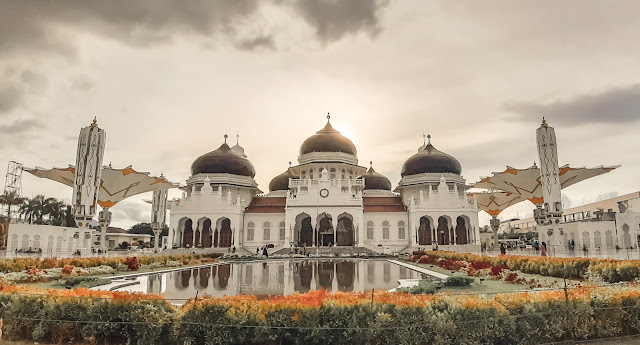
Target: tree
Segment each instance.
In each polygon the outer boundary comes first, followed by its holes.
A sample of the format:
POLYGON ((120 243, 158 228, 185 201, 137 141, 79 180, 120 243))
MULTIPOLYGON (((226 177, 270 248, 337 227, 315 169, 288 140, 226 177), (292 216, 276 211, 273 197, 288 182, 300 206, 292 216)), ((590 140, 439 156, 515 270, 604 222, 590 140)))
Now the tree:
POLYGON ((25 199, 25 202, 21 205, 19 210, 21 217, 24 216, 29 223, 34 224, 43 224, 44 208, 44 202, 45 198, 44 195, 37 195, 31 199, 25 199))
POLYGON ((150 225, 150 223, 146 223, 142 222, 144 223, 139 223, 132 226, 127 232, 131 233, 132 234, 146 234, 153 235, 153 231, 150 225))
POLYGON ((11 218, 11 208, 14 206, 18 206, 24 203, 25 198, 20 197, 17 191, 8 192, 6 190, 4 194, 0 195, 0 204, 7 206, 7 211, 6 218, 8 223, 11 218))

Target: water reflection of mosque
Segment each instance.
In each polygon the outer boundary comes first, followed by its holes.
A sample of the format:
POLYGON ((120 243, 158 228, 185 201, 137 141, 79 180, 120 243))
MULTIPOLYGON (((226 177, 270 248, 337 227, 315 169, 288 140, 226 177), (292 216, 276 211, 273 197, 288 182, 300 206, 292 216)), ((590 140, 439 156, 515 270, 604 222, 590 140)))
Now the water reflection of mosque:
POLYGON ((398 279, 412 279, 419 278, 419 273, 387 261, 323 260, 293 260, 289 261, 271 261, 223 264, 153 275, 149 276, 147 289, 148 293, 164 293, 167 299, 179 299, 193 297, 199 290, 199 295, 207 294, 217 297, 244 294, 266 297, 270 295, 288 295, 296 292, 303 293, 322 288, 329 291, 356 292, 370 291, 371 289, 386 290, 396 287, 398 279))

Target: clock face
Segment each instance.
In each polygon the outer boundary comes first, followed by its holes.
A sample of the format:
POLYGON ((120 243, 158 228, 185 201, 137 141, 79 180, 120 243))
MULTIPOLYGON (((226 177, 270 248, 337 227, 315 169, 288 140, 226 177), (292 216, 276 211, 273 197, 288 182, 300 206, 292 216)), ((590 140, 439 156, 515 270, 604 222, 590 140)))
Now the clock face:
POLYGON ((325 198, 329 195, 329 191, 326 189, 321 189, 320 192, 320 196, 324 198, 325 198))

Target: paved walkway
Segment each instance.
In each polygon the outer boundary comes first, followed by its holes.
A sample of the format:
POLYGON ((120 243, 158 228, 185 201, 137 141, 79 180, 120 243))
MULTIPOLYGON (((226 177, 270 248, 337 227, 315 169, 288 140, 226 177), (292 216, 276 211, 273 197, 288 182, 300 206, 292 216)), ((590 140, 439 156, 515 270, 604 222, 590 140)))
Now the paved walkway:
POLYGON ((448 278, 449 276, 445 274, 440 273, 420 267, 419 267, 415 265, 395 260, 388 260, 388 261, 403 267, 411 269, 415 271, 429 275, 443 280, 448 278))

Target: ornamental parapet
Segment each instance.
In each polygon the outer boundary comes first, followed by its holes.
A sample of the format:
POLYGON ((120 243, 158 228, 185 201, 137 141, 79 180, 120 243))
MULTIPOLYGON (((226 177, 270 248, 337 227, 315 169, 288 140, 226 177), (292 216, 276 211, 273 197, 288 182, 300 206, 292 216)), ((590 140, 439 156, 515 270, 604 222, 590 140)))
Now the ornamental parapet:
POLYGON ((318 162, 340 162, 350 164, 357 165, 358 161, 356 156, 354 155, 341 152, 312 152, 299 156, 298 160, 299 164, 304 164, 318 162))

